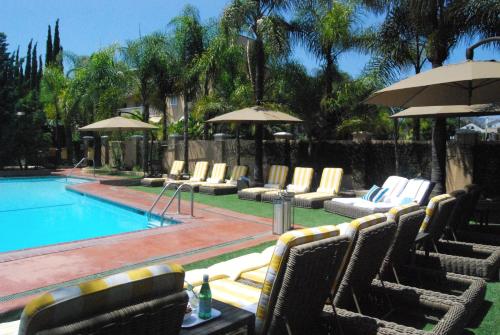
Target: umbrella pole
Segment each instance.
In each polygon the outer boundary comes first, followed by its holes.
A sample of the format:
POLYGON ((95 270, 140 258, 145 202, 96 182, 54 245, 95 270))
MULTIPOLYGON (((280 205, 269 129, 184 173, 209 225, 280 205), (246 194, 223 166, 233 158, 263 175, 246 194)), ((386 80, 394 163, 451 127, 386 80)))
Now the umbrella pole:
POLYGON ((241 164, 240 159, 241 152, 240 139, 240 126, 238 123, 236 131, 236 136, 237 154, 237 165, 239 165, 241 164))
POLYGON ((399 175, 399 161, 398 148, 399 128, 399 123, 397 118, 394 118, 394 146, 395 166, 395 174, 398 175, 399 175))

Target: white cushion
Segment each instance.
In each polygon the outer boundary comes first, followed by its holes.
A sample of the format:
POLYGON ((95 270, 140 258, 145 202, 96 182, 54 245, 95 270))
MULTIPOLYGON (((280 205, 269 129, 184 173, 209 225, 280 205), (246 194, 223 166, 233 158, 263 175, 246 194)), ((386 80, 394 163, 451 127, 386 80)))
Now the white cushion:
POLYGON ((226 180, 225 183, 229 185, 237 186, 237 181, 235 180, 226 180))
POLYGON ((333 194, 331 189, 320 187, 318 187, 316 192, 321 193, 333 194))
POLYGON ((355 202, 356 200, 361 198, 335 198, 330 201, 343 204, 351 204, 355 202))
POLYGON ((201 178, 197 177, 192 177, 188 180, 191 181, 198 182, 202 181, 201 178))
POLYGON ((388 190, 385 195, 382 201, 383 202, 389 202, 392 196, 393 197, 398 197, 405 187, 408 181, 408 179, 403 177, 395 176, 389 176, 382 186, 384 188, 388 188, 388 190))
POLYGON ((281 188, 279 184, 265 184, 264 187, 266 188, 279 189, 281 188))
POLYGON ((424 180, 419 189, 414 199, 419 205, 425 205, 425 204, 421 202, 424 200, 424 197, 429 190, 430 186, 431 186, 431 182, 427 180, 424 180))
POLYGON ((286 187, 287 191, 297 193, 303 193, 307 192, 309 188, 307 186, 303 186, 291 184, 286 187))
POLYGON ((222 183, 223 180, 216 178, 208 178, 207 181, 207 183, 214 184, 222 183))

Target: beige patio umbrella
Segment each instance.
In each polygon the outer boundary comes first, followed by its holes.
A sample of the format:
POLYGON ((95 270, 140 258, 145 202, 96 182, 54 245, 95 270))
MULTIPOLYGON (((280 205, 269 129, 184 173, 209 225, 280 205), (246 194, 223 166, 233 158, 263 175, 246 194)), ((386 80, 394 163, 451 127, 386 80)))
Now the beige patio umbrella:
POLYGON ((128 131, 137 130, 154 130, 159 128, 157 127, 141 121, 129 118, 125 118, 120 116, 115 117, 96 122, 78 129, 80 131, 95 131, 106 132, 113 131, 130 130, 128 131))
POLYGON ((371 104, 404 108, 424 106, 469 105, 486 104, 500 102, 500 63, 493 61, 473 61, 469 60, 463 63, 442 66, 407 78, 372 94, 365 102, 371 104))
MULTIPOLYGON (((240 152, 239 129, 239 125, 245 123, 267 124, 280 123, 299 123, 304 121, 300 119, 285 113, 271 110, 263 106, 254 106, 252 107, 248 107, 221 115, 208 120, 205 122, 212 123, 233 123, 238 125, 237 132, 237 161, 240 165, 240 152)), ((262 170, 262 142, 258 142, 256 138, 255 142, 256 146, 255 164, 256 168, 262 170)))
POLYGON ((437 106, 416 107, 412 107, 404 110, 391 116, 391 118, 410 118, 431 117, 436 118, 459 117, 472 117, 492 115, 500 114, 500 105, 496 104, 482 104, 480 105, 473 105, 469 106, 465 105, 437 106))

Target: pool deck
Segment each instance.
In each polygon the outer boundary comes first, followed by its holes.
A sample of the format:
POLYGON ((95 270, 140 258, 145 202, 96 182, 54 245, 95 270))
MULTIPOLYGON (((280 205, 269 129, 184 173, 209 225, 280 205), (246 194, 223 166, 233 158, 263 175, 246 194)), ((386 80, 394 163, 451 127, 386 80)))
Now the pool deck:
MULTIPOLYGON (((181 224, 106 237, 0 254, 0 316, 13 313, 23 307, 25 303, 41 292, 63 285, 70 285, 84 280, 122 271, 135 267, 160 261, 174 262, 186 264, 236 250, 260 244, 277 238, 271 232, 271 220, 196 203, 193 218, 188 215, 189 203, 183 201, 181 207, 181 215, 170 215, 176 219, 182 220, 181 224)), ((121 187, 96 183, 68 186, 73 190, 83 194, 100 198, 143 211, 147 211, 155 199, 156 195, 121 187)), ((164 197, 157 208, 163 208, 169 198, 164 197)))

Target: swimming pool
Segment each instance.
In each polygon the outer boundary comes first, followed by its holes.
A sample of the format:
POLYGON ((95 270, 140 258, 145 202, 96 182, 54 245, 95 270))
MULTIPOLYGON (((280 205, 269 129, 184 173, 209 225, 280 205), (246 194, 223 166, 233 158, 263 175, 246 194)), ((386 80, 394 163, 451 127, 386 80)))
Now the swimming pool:
POLYGON ((148 221, 144 213, 86 196, 68 190, 64 187, 69 184, 90 182, 88 180, 69 178, 67 183, 65 178, 44 177, 40 178, 20 178, 0 179, 0 252, 4 252, 48 245, 58 243, 67 242, 147 229, 148 221))

